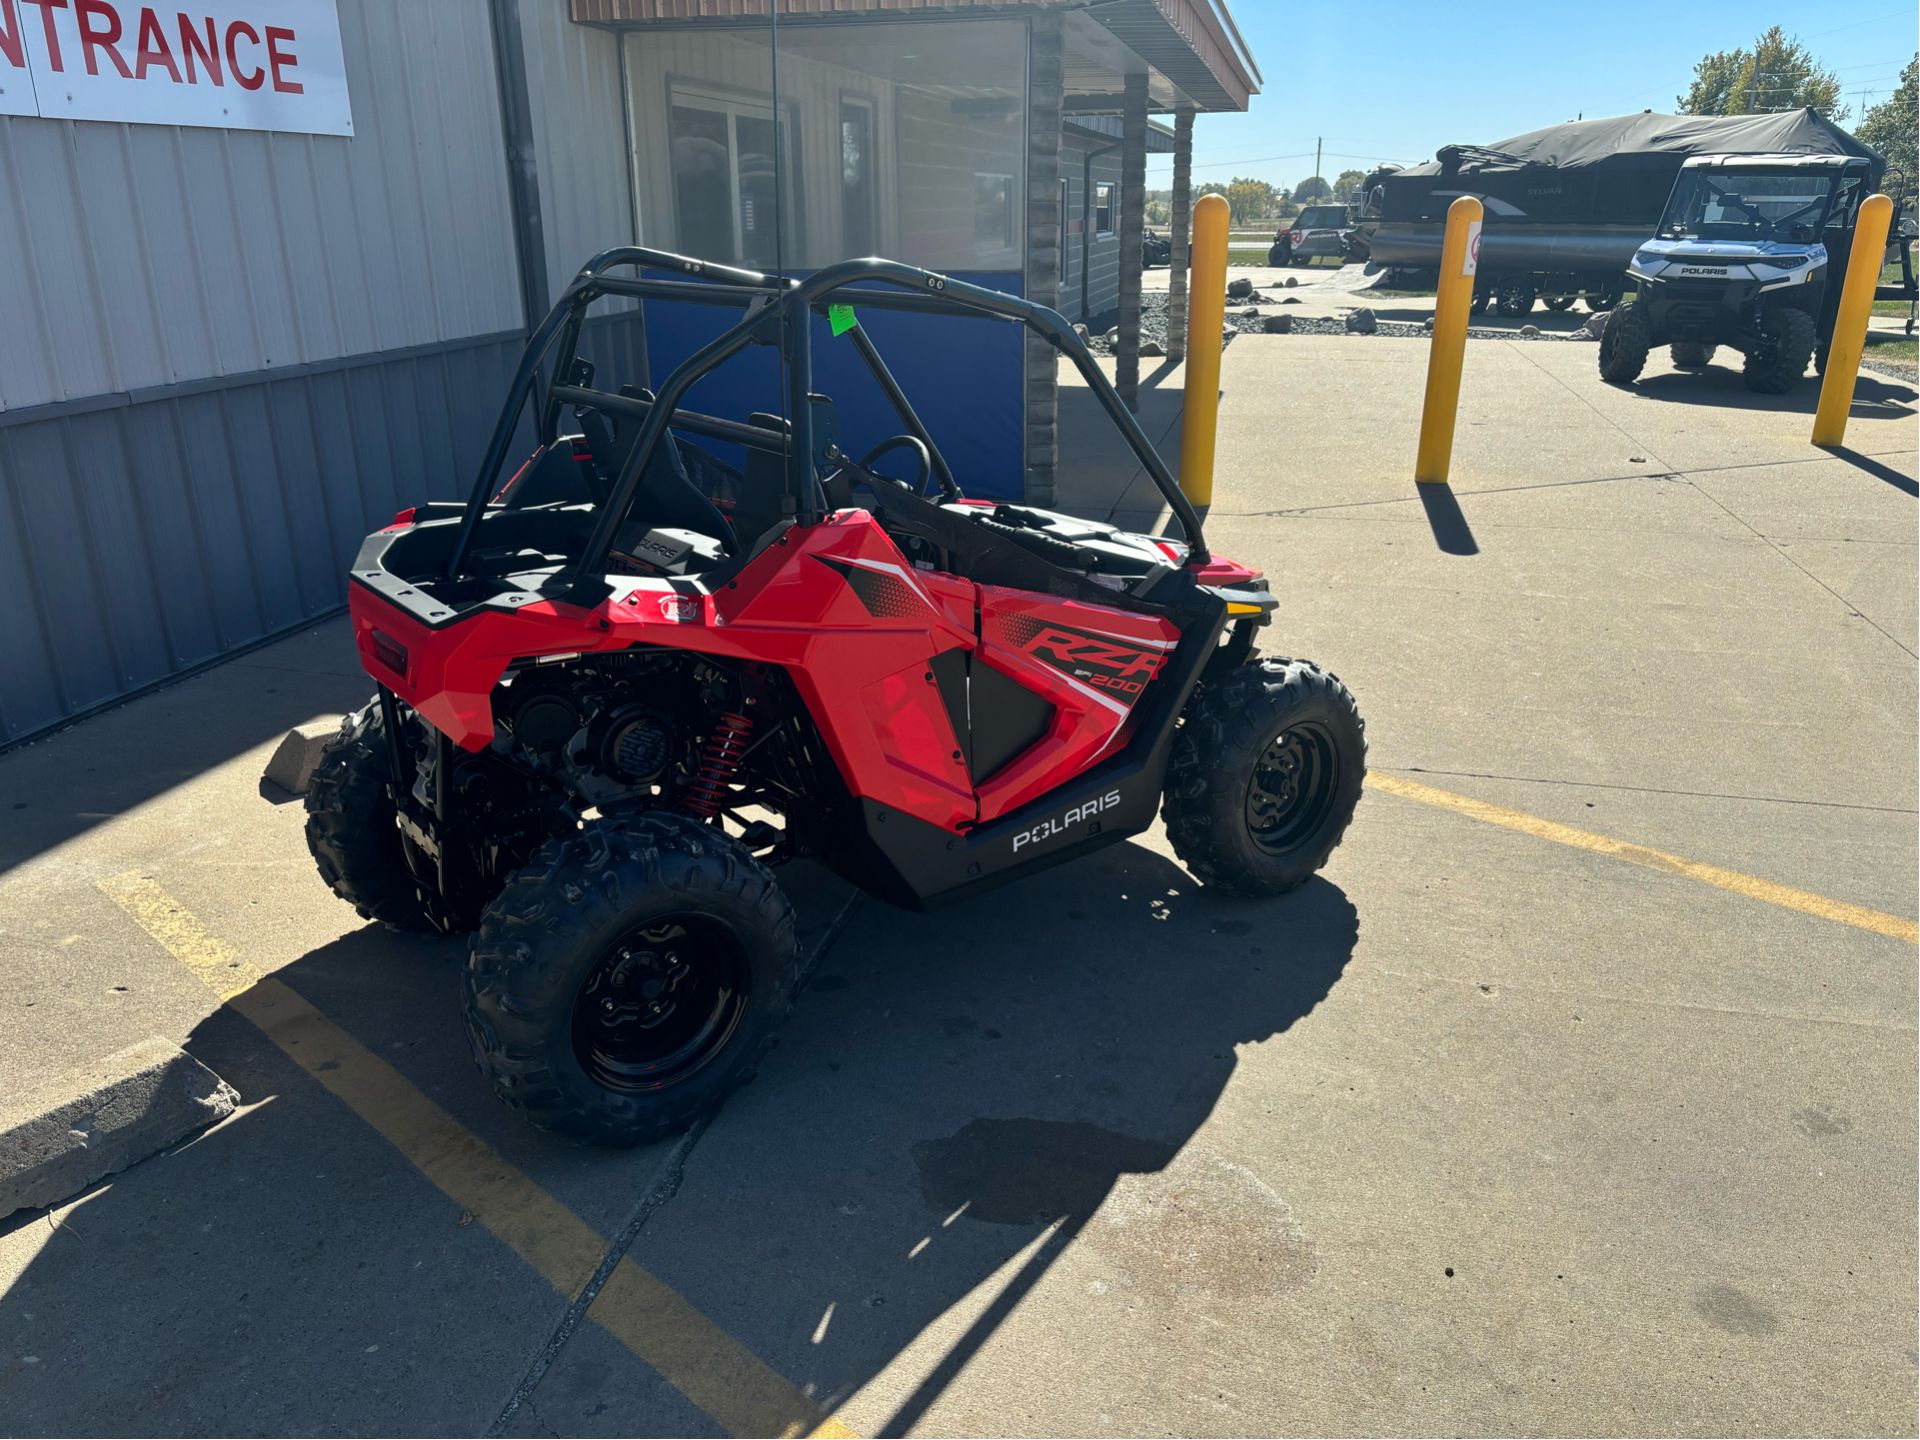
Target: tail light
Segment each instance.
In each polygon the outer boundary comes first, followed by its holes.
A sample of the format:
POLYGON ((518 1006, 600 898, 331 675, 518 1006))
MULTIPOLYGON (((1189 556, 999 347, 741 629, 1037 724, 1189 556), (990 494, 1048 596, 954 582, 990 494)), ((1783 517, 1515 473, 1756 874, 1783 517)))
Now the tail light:
POLYGON ((370 644, 374 657, 390 671, 403 677, 407 675, 408 653, 404 645, 377 629, 370 632, 370 644))

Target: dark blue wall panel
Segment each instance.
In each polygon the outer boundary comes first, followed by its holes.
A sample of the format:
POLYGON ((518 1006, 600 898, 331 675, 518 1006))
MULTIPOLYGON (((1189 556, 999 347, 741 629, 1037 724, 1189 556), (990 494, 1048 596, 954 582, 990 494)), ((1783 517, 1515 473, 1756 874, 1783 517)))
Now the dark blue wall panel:
MULTIPOLYGON (((991 318, 934 316, 863 309, 858 317, 968 494, 985 498, 1022 499, 1024 490, 1023 328, 991 318)), ((825 320, 816 318, 813 327, 814 389, 835 399, 844 450, 857 455, 903 428, 848 340, 835 340, 825 320)), ((735 359, 693 388, 690 408, 742 421, 753 411, 781 412, 777 357, 771 349, 756 349, 735 359)), ((692 352, 739 318, 738 309, 651 301, 646 306, 647 350, 655 385, 692 352)), ((964 281, 1018 296, 1023 278, 1017 271, 954 275, 964 281)), ((595 383, 607 386, 631 378, 627 373, 602 370, 595 383)))

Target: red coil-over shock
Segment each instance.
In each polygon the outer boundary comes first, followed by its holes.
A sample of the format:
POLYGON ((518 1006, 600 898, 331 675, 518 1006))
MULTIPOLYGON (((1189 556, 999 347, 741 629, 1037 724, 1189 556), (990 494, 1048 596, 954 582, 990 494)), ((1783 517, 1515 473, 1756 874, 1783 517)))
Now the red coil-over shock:
POLYGON ((725 713, 702 749, 700 772, 691 785, 685 806, 691 813, 712 820, 720 813, 727 799, 728 787, 747 749, 747 739, 755 725, 752 719, 737 713, 725 713))

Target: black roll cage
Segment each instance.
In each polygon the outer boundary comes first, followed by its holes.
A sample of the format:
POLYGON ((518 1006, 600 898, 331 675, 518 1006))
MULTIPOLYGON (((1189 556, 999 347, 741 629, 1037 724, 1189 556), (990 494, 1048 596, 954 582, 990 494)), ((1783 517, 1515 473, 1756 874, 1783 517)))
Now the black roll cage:
MULTIPOLYGON (((984 315, 1021 324, 1071 360, 1179 520, 1195 564, 1209 560, 1200 519, 1169 470, 1069 322, 1049 307, 902 263, 875 257, 839 262, 798 281, 642 247, 620 246, 589 259, 541 323, 531 332, 468 498, 445 572, 446 579, 460 578, 477 527, 498 484, 523 408, 532 405, 540 445, 555 441, 562 404, 572 403, 639 419, 643 426, 597 512, 592 533, 567 578, 568 589, 586 589, 603 575, 614 535, 662 438, 670 428, 782 456, 786 463, 783 509, 802 525, 825 518, 813 462, 811 314, 837 304, 948 315, 984 315), (743 319, 698 349, 667 376, 651 400, 571 384, 586 308, 604 296, 746 307, 743 319), (787 433, 679 409, 688 388, 729 359, 759 342, 780 347, 786 376, 787 433), (687 280, 606 274, 626 267, 674 272, 687 280), (550 353, 552 381, 541 385, 550 353)), ((868 336, 858 325, 848 332, 858 353, 911 435, 928 447, 942 491, 951 499, 960 493, 945 460, 868 336)))

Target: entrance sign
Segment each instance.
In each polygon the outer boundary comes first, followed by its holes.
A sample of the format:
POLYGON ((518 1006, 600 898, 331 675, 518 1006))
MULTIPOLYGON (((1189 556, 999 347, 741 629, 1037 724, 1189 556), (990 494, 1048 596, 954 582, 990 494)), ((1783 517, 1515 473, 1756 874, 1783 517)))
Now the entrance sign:
POLYGON ((335 0, 179 0, 158 4, 129 0, 0 0, 0 114, 350 136, 354 132, 335 0))

